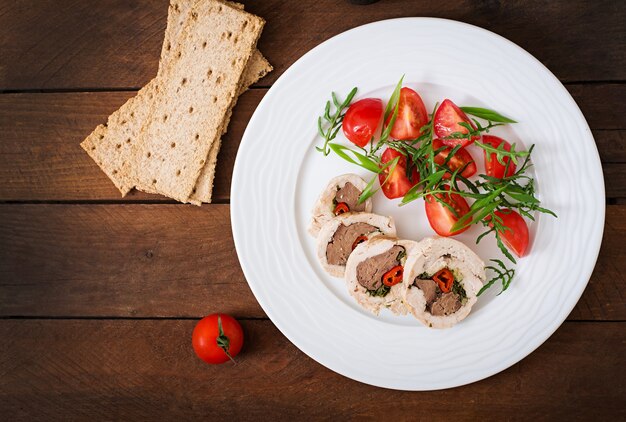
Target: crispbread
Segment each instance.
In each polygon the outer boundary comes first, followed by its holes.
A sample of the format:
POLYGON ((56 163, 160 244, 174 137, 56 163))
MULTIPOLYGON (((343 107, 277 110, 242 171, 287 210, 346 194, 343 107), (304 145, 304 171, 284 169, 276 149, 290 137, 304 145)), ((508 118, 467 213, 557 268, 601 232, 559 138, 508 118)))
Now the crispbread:
POLYGON ((111 180, 124 196, 133 188, 134 183, 127 169, 130 163, 133 145, 136 141, 141 128, 141 124, 146 118, 150 108, 145 106, 153 101, 155 89, 155 80, 152 80, 138 92, 136 96, 131 98, 109 117, 106 125, 99 125, 80 145, 99 166, 111 180))
POLYGON ((189 24, 185 26, 172 60, 162 70, 149 117, 144 123, 138 143, 133 146, 133 174, 138 185, 153 186, 157 192, 183 202, 188 200, 202 168, 206 162, 211 145, 220 137, 224 118, 237 92, 243 71, 253 51, 264 24, 263 19, 214 0, 198 2, 192 9, 189 24), (210 63, 209 69, 202 63, 210 63))
MULTIPOLYGON (((211 147, 207 161, 200 174, 190 197, 193 203, 201 202, 210 203, 212 199, 212 194, 218 155, 222 141, 221 137, 216 140, 211 147)), ((243 93, 250 85, 263 77, 272 70, 272 67, 259 51, 256 49, 245 71, 243 78, 243 82, 240 87, 237 98, 235 97, 224 119, 222 126, 222 136, 226 133, 233 109, 235 105, 239 95, 243 93)))
MULTIPOLYGON (((100 125, 80 144, 83 148, 113 182, 124 196, 131 190, 135 183, 129 170, 132 166, 131 155, 131 146, 135 142, 150 108, 156 88, 156 77, 139 91, 136 97, 131 98, 119 109, 110 116, 106 125, 100 125)), ((161 55, 160 68, 171 59, 170 53, 177 45, 184 22, 193 5, 197 0, 172 0, 168 16, 168 22, 161 55)), ((239 93, 244 91, 252 84, 271 70, 271 66, 258 50, 256 49, 245 70, 240 87, 239 93)), ((208 171, 203 170, 202 174, 209 174, 208 183, 209 200, 215 166, 215 162, 220 141, 211 148, 210 157, 206 166, 208 171)), ((141 189, 149 192, 156 193, 149 185, 141 189)), ((231 3, 234 7, 243 8, 243 4, 231 3)), ((191 200, 190 202, 200 205, 198 200, 191 200)), ((200 188, 199 192, 205 192, 206 188, 200 188)))

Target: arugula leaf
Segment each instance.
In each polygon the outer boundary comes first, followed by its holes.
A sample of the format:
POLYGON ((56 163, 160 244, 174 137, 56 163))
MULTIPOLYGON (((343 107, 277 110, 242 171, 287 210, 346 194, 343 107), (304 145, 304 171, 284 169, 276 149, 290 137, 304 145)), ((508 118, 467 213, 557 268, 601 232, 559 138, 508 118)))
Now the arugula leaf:
POLYGON ((332 101, 335 107, 335 111, 333 115, 331 115, 331 102, 327 101, 325 105, 323 116, 319 116, 317 122, 317 127, 319 135, 324 139, 324 143, 322 147, 316 147, 316 150, 322 153, 326 156, 330 153, 328 146, 329 142, 335 138, 340 128, 345 114, 343 110, 350 105, 351 102, 357 91, 357 87, 354 87, 343 102, 339 102, 338 98, 334 92, 331 93, 332 101), (324 129, 324 124, 323 120, 327 121, 328 127, 324 129))
POLYGON ((375 173, 379 173, 381 171, 378 165, 375 161, 368 157, 348 147, 339 144, 333 143, 329 143, 328 147, 339 156, 350 163, 355 164, 368 170, 375 173), (346 151, 353 155, 356 159, 350 157, 346 151))
POLYGON ((497 112, 493 110, 485 108, 475 107, 460 107, 465 113, 490 121, 494 122, 507 123, 517 123, 517 121, 504 116, 497 112))

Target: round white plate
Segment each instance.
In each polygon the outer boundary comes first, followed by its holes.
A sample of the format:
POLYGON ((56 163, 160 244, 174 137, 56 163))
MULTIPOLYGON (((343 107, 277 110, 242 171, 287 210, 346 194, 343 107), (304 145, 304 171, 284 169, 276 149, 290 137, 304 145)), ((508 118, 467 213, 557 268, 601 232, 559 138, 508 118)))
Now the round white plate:
MULTIPOLYGON (((539 61, 511 42, 484 29, 449 20, 426 18, 408 18, 377 22, 345 32, 312 49, 285 72, 264 97, 250 121, 239 148, 234 171, 231 196, 231 218, 236 249, 248 283, 265 312, 286 337, 311 358, 342 375, 373 385, 404 390, 431 390, 459 386, 491 376, 518 362, 544 342, 562 323, 578 301, 590 277, 599 250, 604 222, 604 185, 596 146, 584 117, 564 87, 539 61), (325 158, 313 148, 321 143, 315 123, 332 91, 343 97, 356 85, 359 89, 356 99, 375 95, 386 101, 402 74, 406 84, 421 93, 428 110, 445 97, 460 105, 489 107, 517 120, 518 124, 491 132, 525 147, 537 144, 533 154, 534 172, 542 205, 555 211, 559 219, 541 214, 531 226, 531 254, 518 261, 517 274, 510 288, 499 297, 497 285, 481 297, 468 318, 447 331, 428 329, 410 317, 395 317, 388 312, 376 317, 358 308, 346 291, 342 280, 328 277, 316 261, 314 241, 306 232, 312 206, 329 178, 351 171, 368 178, 372 176, 332 154, 325 158)), ((400 237, 418 240, 434 234, 425 219, 422 200, 402 208, 378 195, 374 200, 374 212, 395 216, 400 237)), ((473 243, 480 228, 475 227, 457 238, 472 247, 484 260, 501 257, 493 238, 487 237, 477 246, 473 243)), ((472 150, 477 161, 482 161, 480 151, 472 150)))

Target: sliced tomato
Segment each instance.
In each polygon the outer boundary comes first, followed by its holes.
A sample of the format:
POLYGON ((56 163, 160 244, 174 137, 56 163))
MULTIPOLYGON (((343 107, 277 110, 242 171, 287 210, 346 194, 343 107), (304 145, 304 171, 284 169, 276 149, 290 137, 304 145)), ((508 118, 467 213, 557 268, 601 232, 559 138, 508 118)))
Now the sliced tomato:
POLYGON ((513 210, 505 209, 500 211, 495 211, 495 215, 502 219, 502 224, 510 230, 499 231, 499 234, 503 242, 508 249, 513 252, 519 257, 523 257, 526 253, 529 242, 529 232, 527 224, 521 215, 513 210))
POLYGON ((354 103, 349 107, 344 117, 342 124, 342 128, 346 138, 358 146, 363 147, 369 143, 375 133, 377 128, 381 121, 383 113, 383 104, 381 100, 376 98, 365 98, 354 103))
MULTIPOLYGON (((517 166, 512 162, 510 162, 510 157, 503 157, 504 165, 497 160, 496 153, 488 153, 485 149, 484 152, 486 175, 498 178, 508 177, 514 174, 517 166)), ((510 151, 511 146, 505 139, 490 135, 483 135, 482 142, 495 148, 497 148, 504 142, 504 150, 510 151)))
MULTIPOLYGON (((449 160, 447 164, 448 168, 453 172, 458 169, 462 169, 460 173, 463 177, 468 178, 474 175, 477 170, 476 164, 471 155, 466 149, 460 148, 449 160)), ((439 165, 443 165, 450 152, 454 148, 450 147, 446 147, 440 139, 435 139, 433 142, 433 150, 436 151, 444 147, 446 148, 435 155, 434 161, 439 165)), ((449 179, 452 175, 448 172, 443 175, 443 179, 449 179)))
MULTIPOLYGON (((470 208, 465 199, 461 196, 455 193, 438 193, 425 196, 425 210, 429 223, 435 232, 441 236, 447 237, 459 234, 467 230, 469 226, 453 232, 451 230, 455 223, 463 216, 469 212, 470 208), (455 210, 456 215, 446 206, 437 201, 435 196, 446 203, 455 210)), ((449 186, 445 185, 445 190, 450 190, 449 186)))
MULTIPOLYGON (((469 129, 458 123, 468 123, 473 129, 477 129, 475 125, 461 109, 449 99, 445 99, 435 112, 434 121, 434 131, 437 137, 444 138, 454 133, 459 132, 463 134, 469 133, 469 129)), ((481 137, 475 136, 470 138, 446 139, 441 139, 444 144, 453 147, 460 144, 463 148, 481 137)))
POLYGON ((418 183, 419 177, 415 165, 409 161, 411 167, 411 176, 410 181, 407 175, 407 158, 397 151, 391 148, 387 148, 381 156, 381 160, 383 164, 387 163, 398 157, 400 157, 396 166, 392 173, 389 176, 392 166, 388 167, 379 174, 379 180, 382 190, 386 197, 390 199, 402 197, 406 194, 411 187, 418 183))
MULTIPOLYGON (((409 140, 418 138, 421 134, 420 129, 428 123, 428 115, 424 104, 421 98, 417 92, 404 86, 400 91, 398 109, 398 113, 394 124, 390 132, 391 137, 398 140, 409 140)), ((393 114, 391 112, 385 123, 389 124, 393 114)))

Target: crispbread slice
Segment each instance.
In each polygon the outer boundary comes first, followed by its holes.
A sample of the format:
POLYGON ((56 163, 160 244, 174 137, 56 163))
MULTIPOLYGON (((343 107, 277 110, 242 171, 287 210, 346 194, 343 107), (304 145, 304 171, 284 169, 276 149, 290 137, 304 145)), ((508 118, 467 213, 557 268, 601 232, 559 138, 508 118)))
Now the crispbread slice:
MULTIPOLYGON (((217 162, 217 158, 222 142, 221 136, 211 147, 207 161, 200 174, 190 198, 194 203, 201 202, 210 203, 212 199, 212 193, 217 162)), ((263 77, 272 70, 272 66, 262 55, 258 50, 255 50, 244 74, 244 81, 241 86, 238 95, 242 94, 250 85, 263 77)), ((222 136, 226 133, 232 113, 238 97, 235 97, 224 119, 222 129, 222 136)))
POLYGON ((139 141, 133 148, 133 173, 138 185, 151 186, 158 192, 183 202, 187 201, 208 155, 211 146, 221 135, 224 118, 237 92, 243 71, 253 51, 264 24, 263 19, 213 0, 198 2, 192 9, 189 22, 180 37, 178 47, 169 65, 162 68, 153 105, 139 137, 139 141), (208 67, 202 63, 211 63, 208 67))
MULTIPOLYGON (((94 161, 98 164, 124 196, 132 189, 135 183, 130 173, 131 161, 131 145, 135 143, 144 121, 149 112, 156 87, 156 82, 154 78, 132 98, 110 116, 106 125, 100 125, 80 144, 83 148, 94 161)), ((195 1, 185 0, 172 0, 168 16, 168 22, 162 50, 160 66, 171 58, 172 45, 176 46, 186 17, 195 1)), ((271 70, 271 66, 258 50, 255 51, 244 73, 240 93, 271 70)), ((144 188, 143 190, 156 193, 153 189, 144 188)), ((243 7, 243 6, 233 2, 234 7, 243 7)), ((210 154, 211 158, 218 154, 210 154)))
POLYGON ((134 181, 127 170, 132 156, 132 145, 137 142, 137 137, 141 128, 141 124, 147 117, 150 108, 145 105, 153 101, 156 85, 154 79, 138 92, 137 96, 131 98, 109 117, 106 125, 99 125, 80 145, 99 166, 111 180, 124 196, 134 187, 134 181))

